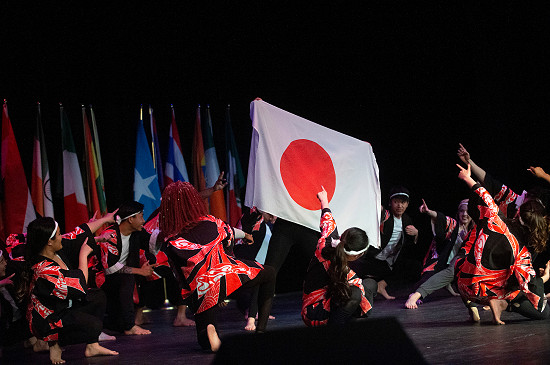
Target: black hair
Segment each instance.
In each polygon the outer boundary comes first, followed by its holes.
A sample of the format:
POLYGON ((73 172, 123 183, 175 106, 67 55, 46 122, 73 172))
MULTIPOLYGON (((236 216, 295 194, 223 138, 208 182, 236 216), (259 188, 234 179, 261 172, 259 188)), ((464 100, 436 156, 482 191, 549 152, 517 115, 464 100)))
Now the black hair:
POLYGON ((136 201, 128 201, 120 205, 116 214, 116 215, 122 219, 124 219, 129 216, 139 212, 143 211, 144 207, 144 205, 143 204, 136 201))
POLYGON ((327 290, 327 297, 330 298, 332 303, 337 306, 341 306, 347 302, 351 296, 351 292, 347 278, 349 272, 348 261, 348 257, 345 251, 360 251, 368 246, 368 237, 365 231, 355 226, 344 231, 340 239, 340 243, 334 248, 327 242, 321 253, 324 258, 331 261, 327 272, 330 279, 327 290))

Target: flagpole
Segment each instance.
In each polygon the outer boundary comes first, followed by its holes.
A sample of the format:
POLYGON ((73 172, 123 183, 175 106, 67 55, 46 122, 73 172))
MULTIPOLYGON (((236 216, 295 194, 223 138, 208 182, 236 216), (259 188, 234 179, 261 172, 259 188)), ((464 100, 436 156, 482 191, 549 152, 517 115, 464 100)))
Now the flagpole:
POLYGON ((89 152, 89 147, 86 138, 86 123, 85 108, 84 104, 81 104, 84 138, 84 158, 82 162, 85 166, 86 172, 86 177, 85 181, 86 191, 87 199, 88 205, 87 203, 88 212, 89 216, 93 216, 94 212, 90 212, 90 208, 92 207, 92 200, 90 188, 91 174, 90 168, 88 160, 89 152))
POLYGON ((149 105, 150 124, 151 140, 151 147, 152 153, 153 165, 155 169, 155 171, 157 171, 157 167, 156 160, 154 139, 153 122, 153 111, 151 106, 149 105))

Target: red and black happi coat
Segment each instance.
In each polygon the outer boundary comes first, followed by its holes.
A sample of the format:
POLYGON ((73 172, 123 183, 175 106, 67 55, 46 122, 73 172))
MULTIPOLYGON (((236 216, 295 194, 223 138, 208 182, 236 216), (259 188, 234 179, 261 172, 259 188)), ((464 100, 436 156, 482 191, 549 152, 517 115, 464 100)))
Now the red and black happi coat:
MULTIPOLYGON (((423 262, 423 267, 422 274, 435 271, 436 272, 442 270, 447 267, 447 263, 449 256, 453 250, 455 244, 456 244, 459 232, 459 226, 454 218, 447 216, 440 212, 437 212, 437 216, 435 221, 432 225, 433 233, 433 238, 423 262)), ((464 237, 465 242, 466 237, 464 237)))
POLYGON ((255 278, 264 267, 255 261, 243 260, 237 260, 233 255, 232 250, 234 243, 233 229, 223 221, 209 215, 200 218, 198 224, 190 230, 176 237, 169 239, 163 249, 169 259, 170 263, 182 289, 182 296, 191 310, 195 313, 200 313, 216 305, 247 282, 255 278))
POLYGON ((458 288, 463 296, 475 302, 486 304, 492 299, 498 299, 513 300, 522 290, 536 308, 541 298, 529 290, 528 284, 536 275, 531 263, 531 255, 526 246, 517 237, 522 237, 522 233, 514 228, 514 233, 499 215, 499 209, 486 189, 477 184, 473 187, 476 196, 470 199, 471 206, 477 207, 478 212, 472 216, 476 224, 463 248, 467 256, 457 261, 455 268, 458 278, 458 288))
MULTIPOLYGON (((113 237, 105 242, 98 242, 94 252, 93 263, 92 263, 95 280, 95 285, 99 288, 105 283, 105 271, 113 268, 118 264, 122 250, 122 240, 120 230, 118 224, 113 224, 102 233, 107 234, 112 233, 113 237)), ((147 260, 151 263, 155 263, 155 258, 149 249, 151 235, 145 230, 133 232, 130 236, 129 243, 129 250, 128 257, 126 261, 126 266, 138 268, 147 260), (140 255, 144 257, 142 261, 140 255)))
POLYGON ((58 263, 41 255, 32 267, 33 275, 30 287, 30 299, 27 311, 27 319, 32 333, 38 338, 48 341, 57 341, 59 329, 66 325, 64 318, 72 306, 73 302, 85 299, 87 292, 87 287, 84 274, 80 269, 71 269, 78 260, 78 253, 86 237, 91 244, 93 237, 87 225, 83 225, 64 235, 62 240, 63 248, 56 253, 63 261, 67 265, 68 269, 61 268, 58 263))
MULTIPOLYGON (((336 223, 330 209, 326 208, 322 210, 320 223, 321 237, 318 242, 315 253, 310 262, 304 283, 303 301, 301 314, 304 322, 307 326, 317 326, 326 325, 330 316, 331 298, 327 298, 327 289, 330 279, 328 274, 328 270, 331 262, 323 257, 321 253, 327 242, 333 239, 339 239, 336 223)), ((353 270, 349 269, 347 276, 348 285, 358 287, 361 291, 362 295, 360 305, 362 315, 366 314, 372 307, 366 297, 362 281, 353 270)))

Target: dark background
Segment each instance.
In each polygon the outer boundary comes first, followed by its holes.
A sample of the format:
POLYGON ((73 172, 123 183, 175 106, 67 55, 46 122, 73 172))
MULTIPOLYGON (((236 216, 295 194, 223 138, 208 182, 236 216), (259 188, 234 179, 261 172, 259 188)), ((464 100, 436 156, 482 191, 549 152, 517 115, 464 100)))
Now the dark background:
MULTIPOLYGON (((107 201, 110 211, 133 196, 133 177, 136 131, 140 104, 153 106, 161 140, 165 147, 170 120, 170 104, 174 104, 187 169, 191 172, 191 145, 197 104, 211 106, 215 140, 222 170, 224 161, 223 126, 226 105, 230 103, 232 122, 246 175, 251 129, 248 104, 256 97, 312 121, 371 143, 379 165, 383 203, 392 185, 403 184, 412 191, 410 212, 416 216, 423 197, 431 208, 453 215, 467 191, 457 178, 456 153, 460 141, 467 147, 475 161, 519 192, 540 183, 525 170, 531 164, 550 170, 547 148, 549 115, 550 7, 543 2, 501 1, 395 1, 379 0, 303 4, 293 1, 265 2, 102 2, 27 4, 16 1, 1 1, 0 78, 0 97, 7 99, 13 127, 30 183, 30 173, 37 100, 41 103, 53 183, 59 169, 60 140, 59 101, 66 107, 80 155, 84 148, 80 104, 93 104, 97 119, 105 177, 107 201)), ((419 226, 429 229, 427 217, 416 217, 419 226)))

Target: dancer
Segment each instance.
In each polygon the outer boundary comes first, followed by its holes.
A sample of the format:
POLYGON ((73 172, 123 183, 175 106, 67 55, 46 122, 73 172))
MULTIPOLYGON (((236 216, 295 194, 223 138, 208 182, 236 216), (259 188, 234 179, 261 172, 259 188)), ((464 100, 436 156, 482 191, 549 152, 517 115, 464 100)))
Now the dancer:
POLYGON ((476 224, 476 230, 472 232, 464 247, 465 257, 457 260, 456 267, 458 278, 458 288, 467 306, 472 302, 489 305, 492 311, 494 324, 504 324, 500 317, 503 310, 511 303, 510 309, 530 318, 547 318, 548 310, 543 290, 543 282, 548 280, 548 263, 543 278, 535 277, 535 272, 531 264, 531 251, 538 252, 544 251, 548 237, 549 222, 542 204, 535 200, 530 200, 522 204, 518 212, 518 219, 510 220, 499 217, 499 210, 493 199, 486 189, 472 179, 470 165, 465 169, 457 164, 460 170, 459 177, 473 190, 469 212, 476 224))
POLYGON ((389 210, 382 209, 381 226, 381 245, 380 249, 370 246, 366 254, 357 260, 350 263, 350 267, 362 278, 369 277, 374 278, 378 283, 377 292, 389 301, 396 298, 387 292, 388 282, 412 278, 419 275, 421 270, 421 263, 412 258, 409 251, 418 240, 418 231, 414 225, 411 218, 405 213, 409 205, 409 191, 405 187, 397 186, 390 190, 389 210))
POLYGON ((434 236, 425 258, 421 284, 414 293, 410 294, 408 299, 404 306, 409 309, 418 309, 418 304, 422 304, 422 299, 440 288, 446 287, 452 295, 458 296, 451 287, 451 284, 454 279, 454 264, 459 250, 466 240, 468 233, 475 225, 468 213, 468 199, 464 199, 459 204, 456 219, 446 216, 442 213, 430 210, 424 200, 420 208, 420 212, 428 215, 431 219, 432 231, 434 236))
POLYGON ((302 310, 301 315, 306 326, 339 325, 347 323, 354 317, 365 316, 372 308, 373 296, 378 288, 375 280, 369 278, 362 280, 346 265, 358 258, 368 249, 368 237, 364 231, 355 227, 347 229, 339 238, 334 218, 330 209, 326 191, 323 187, 317 196, 321 204, 321 235, 314 256, 311 260, 304 284, 302 310))
POLYGON ((102 318, 105 307, 105 297, 101 291, 94 292, 95 296, 91 297, 87 290, 88 268, 88 257, 94 245, 92 232, 108 221, 112 221, 113 214, 109 214, 106 218, 80 226, 66 238, 62 238, 56 221, 51 217, 38 218, 29 224, 26 244, 27 254, 25 258, 26 263, 32 267, 33 274, 28 293, 31 302, 27 315, 32 331, 37 337, 49 343, 50 357, 52 364, 58 364, 66 362, 61 358, 62 352, 60 345, 86 343, 85 357, 104 355, 117 355, 118 352, 110 350, 99 345, 98 340, 102 327, 102 318), (78 252, 78 269, 70 269, 74 252, 78 252))
POLYGON ((275 273, 273 268, 248 260, 237 260, 232 253, 235 238, 244 238, 244 232, 232 228, 221 220, 207 214, 207 208, 202 198, 193 186, 186 182, 177 181, 168 185, 163 192, 159 216, 159 220, 162 248, 168 258, 182 289, 182 296, 195 316, 197 338, 201 347, 206 350, 217 351, 221 344, 216 325, 217 310, 227 297, 239 288, 259 286, 258 300, 259 304, 259 316, 256 331, 261 332, 265 331, 271 306, 275 285, 275 273))

